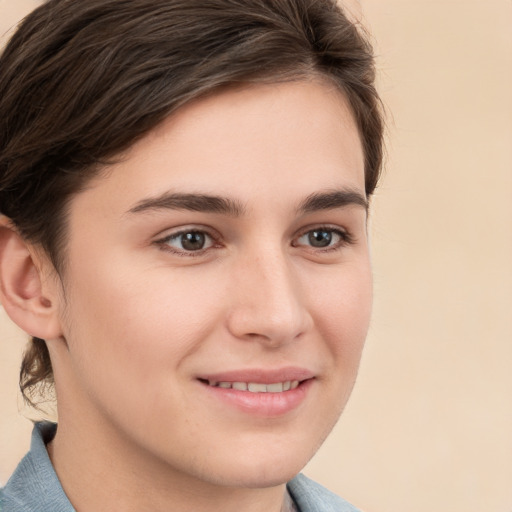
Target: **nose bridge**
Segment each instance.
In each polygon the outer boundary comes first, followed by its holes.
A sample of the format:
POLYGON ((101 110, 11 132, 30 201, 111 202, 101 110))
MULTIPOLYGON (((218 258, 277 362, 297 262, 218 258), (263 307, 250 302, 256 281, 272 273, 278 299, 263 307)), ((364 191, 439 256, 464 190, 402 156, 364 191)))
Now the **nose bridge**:
POLYGON ((268 344, 279 345, 292 341, 306 331, 311 319, 300 292, 300 284, 294 277, 292 262, 283 251, 275 248, 271 250, 261 250, 244 258, 236 272, 234 300, 230 317, 230 329, 238 338, 258 339, 268 344))

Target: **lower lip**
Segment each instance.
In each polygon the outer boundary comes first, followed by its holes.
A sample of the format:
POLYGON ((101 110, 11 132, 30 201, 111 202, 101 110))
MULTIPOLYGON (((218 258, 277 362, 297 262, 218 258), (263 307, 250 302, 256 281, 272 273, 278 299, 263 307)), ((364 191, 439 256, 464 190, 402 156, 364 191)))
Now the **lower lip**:
POLYGON ((284 415, 299 407, 305 399, 314 379, 309 379, 300 383, 297 388, 286 391, 274 393, 267 392, 259 393, 229 389, 211 386, 205 383, 201 382, 202 387, 213 396, 222 401, 230 406, 249 414, 267 417, 275 417, 284 415))

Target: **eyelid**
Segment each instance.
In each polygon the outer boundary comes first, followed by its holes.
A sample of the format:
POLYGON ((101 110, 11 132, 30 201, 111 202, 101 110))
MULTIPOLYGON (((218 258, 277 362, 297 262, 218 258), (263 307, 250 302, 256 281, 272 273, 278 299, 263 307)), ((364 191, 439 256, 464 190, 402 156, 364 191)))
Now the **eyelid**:
POLYGON ((188 226, 180 226, 179 228, 164 230, 165 235, 158 235, 153 244, 157 245, 161 250, 166 251, 179 256, 190 257, 195 257, 203 255, 210 250, 220 246, 221 237, 217 232, 203 225, 190 225, 188 226), (212 245, 208 247, 194 251, 181 250, 173 247, 167 243, 171 240, 176 239, 180 236, 187 233, 202 233, 212 240, 212 245))
POLYGON ((153 237, 155 242, 156 242, 174 237, 184 233, 193 232, 199 232, 204 233, 208 235, 212 238, 217 240, 221 238, 220 234, 214 229, 206 225, 200 224, 185 224, 180 226, 166 228, 161 230, 153 237))
POLYGON ((293 240, 292 246, 297 247, 302 246, 302 244, 296 244, 296 241, 309 233, 313 231, 329 231, 338 234, 341 240, 336 244, 321 248, 317 248, 310 246, 306 246, 317 252, 321 251, 325 252, 334 251, 348 245, 355 243, 355 238, 350 231, 345 228, 339 226, 327 225, 323 225, 314 225, 308 226, 302 229, 293 240))
MULTIPOLYGON (((153 244, 158 246, 162 250, 178 256, 187 257, 197 257, 202 256, 214 249, 222 247, 222 236, 215 230, 209 227, 202 225, 195 225, 191 224, 161 231, 164 235, 158 235, 153 244), (208 247, 192 251, 185 249, 181 250, 171 246, 168 242, 173 239, 177 238, 183 234, 193 232, 202 233, 212 240, 212 244, 208 247)), ((356 242, 355 238, 348 229, 337 225, 322 224, 318 225, 313 224, 305 227, 300 230, 292 240, 291 247, 300 248, 305 248, 314 253, 322 253, 335 252, 356 242), (305 244, 299 244, 298 240, 302 237, 315 230, 319 231, 323 230, 336 233, 341 239, 335 244, 324 247, 316 247, 305 244)))

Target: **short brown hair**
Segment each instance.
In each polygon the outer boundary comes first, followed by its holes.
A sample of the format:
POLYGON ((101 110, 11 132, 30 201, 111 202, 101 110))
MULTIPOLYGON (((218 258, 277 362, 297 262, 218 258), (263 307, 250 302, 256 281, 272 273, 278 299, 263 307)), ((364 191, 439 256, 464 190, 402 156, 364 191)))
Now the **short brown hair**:
MULTIPOLYGON (((58 272, 62 270, 66 235, 66 208, 69 202, 100 169, 186 103, 227 86, 247 83, 289 81, 319 75, 336 84, 348 100, 358 127, 364 152, 366 194, 371 196, 377 184, 382 160, 382 118, 379 99, 374 86, 375 73, 372 49, 367 40, 349 20, 334 0, 63 0, 49 0, 30 14, 21 24, 0 57, 0 212, 10 218, 23 237, 44 249, 58 272)), ((51 364, 45 342, 35 338, 25 355, 20 376, 20 388, 30 403, 29 392, 37 383, 53 381, 51 364)))

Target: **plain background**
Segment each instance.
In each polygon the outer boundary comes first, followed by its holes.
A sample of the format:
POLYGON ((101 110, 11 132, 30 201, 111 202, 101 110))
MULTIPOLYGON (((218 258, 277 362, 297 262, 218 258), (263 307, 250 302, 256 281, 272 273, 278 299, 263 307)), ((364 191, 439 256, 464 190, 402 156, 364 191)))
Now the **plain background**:
MULTIPOLYGON (((388 111, 388 154, 384 179, 374 201, 371 223, 375 284, 374 317, 354 395, 336 429, 305 472, 368 512, 470 512, 477 511, 510 512, 512 508, 512 1, 508 0, 365 0, 348 2, 355 16, 372 31, 378 62, 380 90, 388 111)), ((21 402, 15 391, 24 336, 8 322, 0 308, 0 481, 5 481, 28 446, 31 424, 20 415, 21 402)), ((2 34, 39 3, 35 0, 0 0, 0 30, 2 34)))

